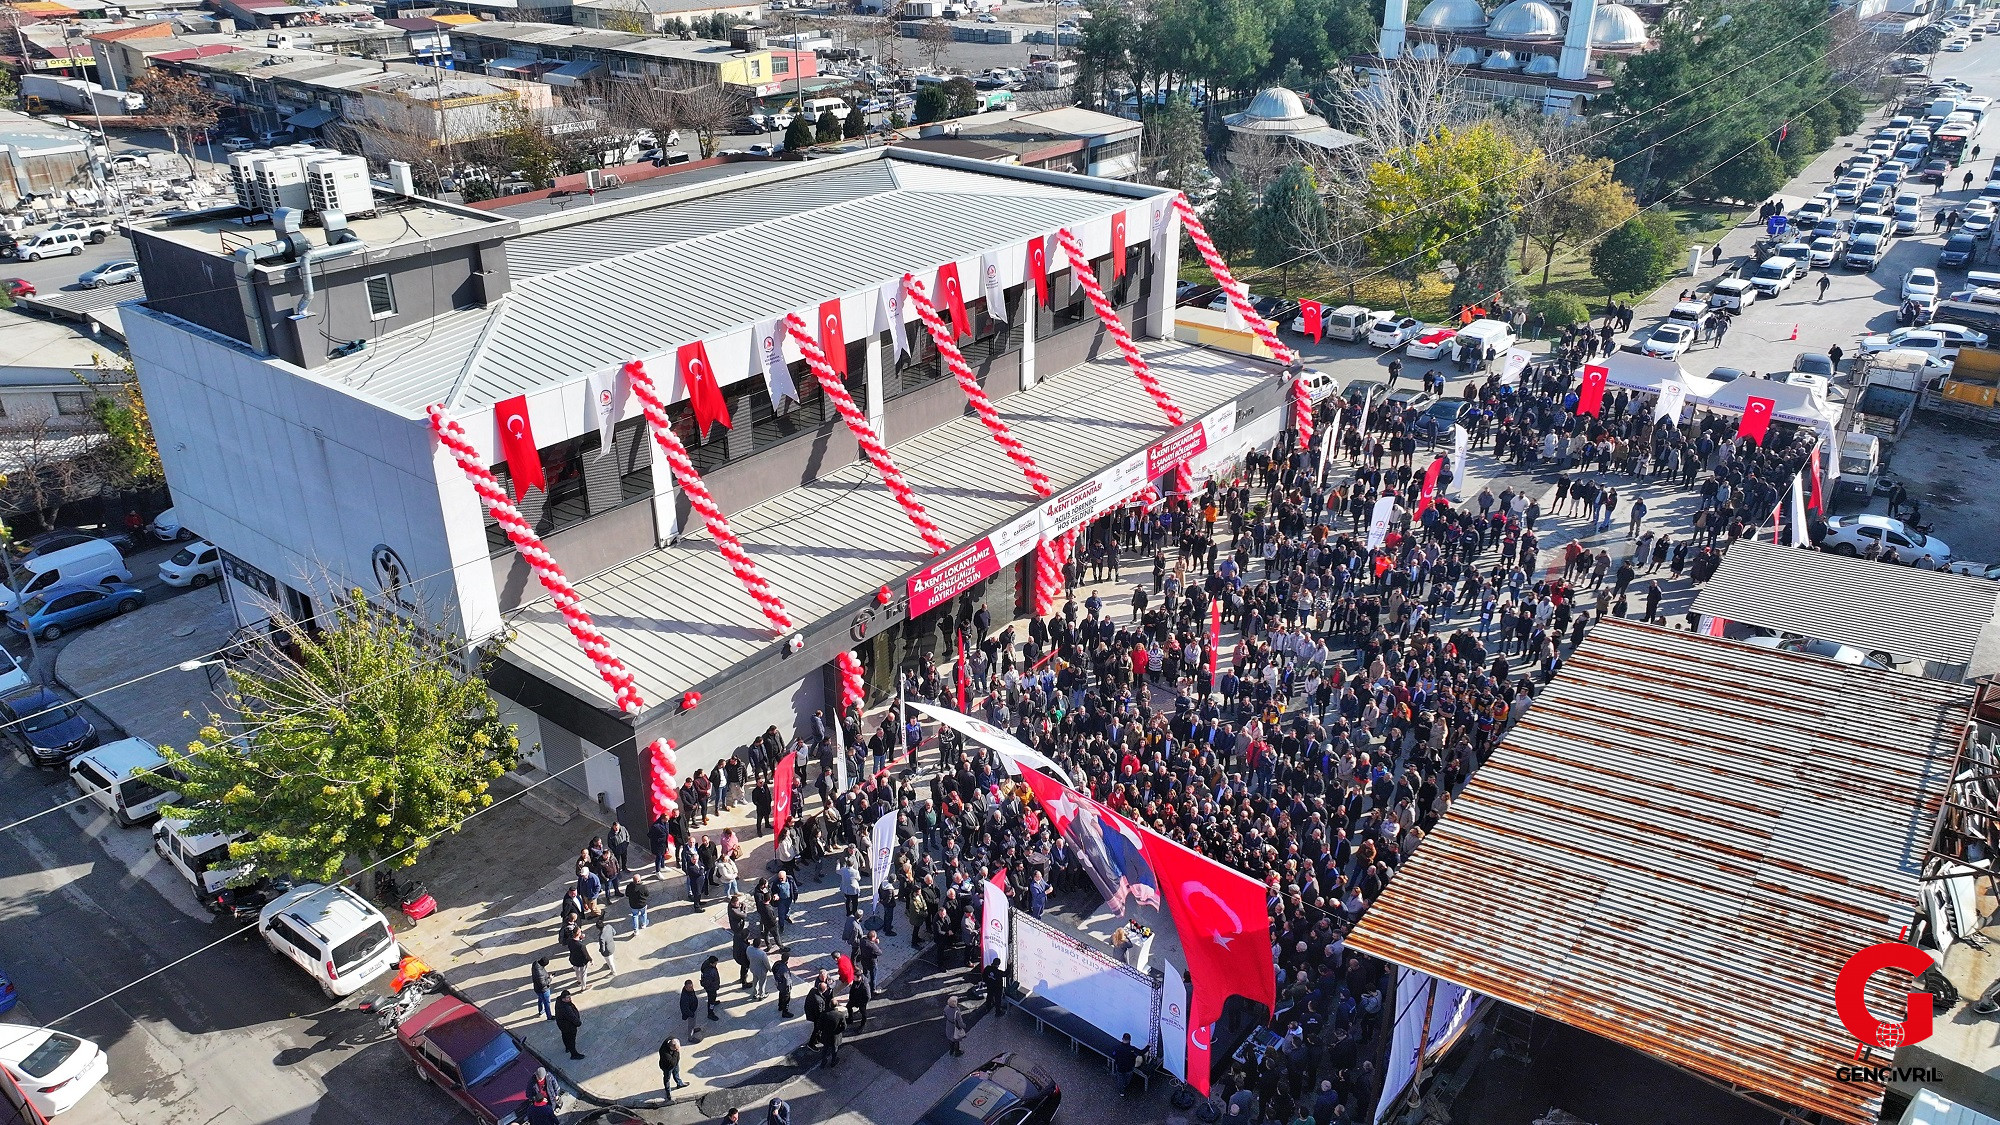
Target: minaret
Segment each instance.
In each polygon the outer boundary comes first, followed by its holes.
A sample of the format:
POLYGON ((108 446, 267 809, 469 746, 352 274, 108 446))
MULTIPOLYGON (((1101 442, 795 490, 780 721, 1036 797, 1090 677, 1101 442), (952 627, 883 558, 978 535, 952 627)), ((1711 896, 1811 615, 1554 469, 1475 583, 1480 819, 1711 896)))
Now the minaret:
POLYGON ((1383 22, 1378 41, 1378 55, 1385 60, 1395 60, 1401 56, 1406 36, 1405 28, 1407 23, 1407 0, 1385 0, 1383 22))
POLYGON ((1598 0, 1572 0, 1568 27, 1558 65, 1557 77, 1567 80, 1580 80, 1586 77, 1591 53, 1591 34, 1598 0))

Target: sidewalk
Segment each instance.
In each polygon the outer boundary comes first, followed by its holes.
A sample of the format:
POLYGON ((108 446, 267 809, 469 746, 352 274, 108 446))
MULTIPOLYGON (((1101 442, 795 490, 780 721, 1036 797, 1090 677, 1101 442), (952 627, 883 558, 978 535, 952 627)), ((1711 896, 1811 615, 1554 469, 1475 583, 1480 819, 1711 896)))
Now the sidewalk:
POLYGON ((59 686, 80 697, 93 696, 88 702, 127 734, 153 743, 183 748, 196 737, 219 702, 215 691, 225 684, 219 666, 186 673, 176 667, 181 661, 204 658, 226 645, 235 626, 231 608, 212 588, 157 601, 75 635, 54 657, 52 677, 59 686))

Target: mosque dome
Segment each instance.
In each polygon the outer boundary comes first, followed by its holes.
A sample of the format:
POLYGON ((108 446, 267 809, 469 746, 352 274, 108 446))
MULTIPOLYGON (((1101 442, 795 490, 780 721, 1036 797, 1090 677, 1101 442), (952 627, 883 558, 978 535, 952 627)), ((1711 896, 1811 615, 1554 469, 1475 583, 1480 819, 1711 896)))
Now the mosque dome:
POLYGON ((1633 49, 1645 46, 1650 38, 1642 19, 1630 8, 1618 2, 1599 4, 1592 21, 1591 42, 1593 47, 1608 49, 1633 49))
POLYGON ((1297 121, 1309 116, 1299 96, 1291 90, 1281 87, 1272 87, 1262 91, 1255 96, 1243 113, 1243 117, 1250 121, 1297 121))
POLYGON ((1563 35, 1562 22, 1556 11, 1542 0, 1514 0, 1493 14, 1487 33, 1491 37, 1512 40, 1560 40, 1563 35))
POLYGON ((1433 31, 1471 33, 1483 32, 1488 24, 1487 14, 1477 0, 1431 0, 1417 17, 1414 26, 1433 31))

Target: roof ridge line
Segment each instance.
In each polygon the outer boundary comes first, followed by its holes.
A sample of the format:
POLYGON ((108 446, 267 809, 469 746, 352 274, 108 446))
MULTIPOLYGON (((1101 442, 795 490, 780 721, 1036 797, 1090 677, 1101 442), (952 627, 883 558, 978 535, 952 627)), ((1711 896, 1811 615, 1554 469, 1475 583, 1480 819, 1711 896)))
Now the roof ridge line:
POLYGON ((446 409, 454 409, 458 406, 472 374, 485 353, 496 328, 506 313, 509 300, 512 295, 511 291, 495 302, 486 324, 482 326, 480 334, 444 399, 446 409))

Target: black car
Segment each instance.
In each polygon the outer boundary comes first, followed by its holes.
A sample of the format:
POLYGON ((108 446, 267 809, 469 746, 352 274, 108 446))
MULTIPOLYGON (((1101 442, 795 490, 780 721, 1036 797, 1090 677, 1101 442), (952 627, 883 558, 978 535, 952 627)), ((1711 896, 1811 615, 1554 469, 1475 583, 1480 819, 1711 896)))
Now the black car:
POLYGON ((1830 356, 1824 353, 1802 352, 1796 355, 1791 367, 1792 371, 1811 373, 1832 380, 1838 377, 1835 366, 1830 356))
POLYGON ((1416 434, 1434 439, 1443 437, 1450 432, 1468 405, 1464 401, 1446 398, 1435 401, 1417 418, 1414 428, 1416 434))
POLYGON ((1007 1052, 969 1073, 919 1119, 918 1125, 1050 1125, 1061 1100, 1061 1088, 1046 1071, 1007 1052))
POLYGON ((121 532, 100 534, 71 527, 61 527, 26 538, 15 545, 17 562, 30 560, 55 551, 100 539, 110 542, 122 556, 129 556, 137 547, 129 536, 121 532))
POLYGON ((0 701, 0 720, 11 734, 25 745, 32 761, 38 767, 61 768, 71 756, 99 746, 99 734, 74 702, 64 699, 46 686, 34 685, 0 701))
POLYGON ((1964 233, 1955 233, 1947 241, 1939 253, 1937 263, 1940 268, 1962 268, 1968 265, 1976 251, 1976 241, 1972 235, 1964 233))
POLYGON ((1715 367, 1708 373, 1707 378, 1715 382, 1724 383, 1732 382, 1745 376, 1745 370, 1729 367, 1715 367))

